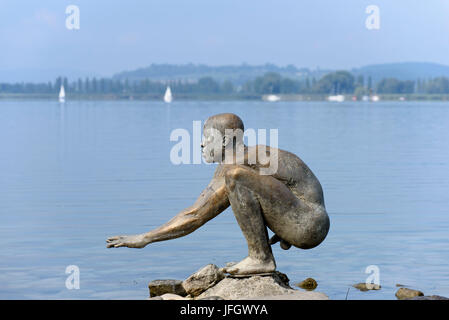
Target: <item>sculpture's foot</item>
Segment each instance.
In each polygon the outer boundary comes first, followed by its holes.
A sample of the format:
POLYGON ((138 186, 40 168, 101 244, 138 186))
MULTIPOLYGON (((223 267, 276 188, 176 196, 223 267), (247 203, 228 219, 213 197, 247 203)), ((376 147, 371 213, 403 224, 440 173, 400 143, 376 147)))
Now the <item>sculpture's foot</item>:
POLYGON ((273 259, 265 260, 260 260, 250 257, 248 257, 240 262, 232 266, 223 268, 223 271, 235 275, 246 275, 266 273, 270 273, 275 271, 276 267, 275 263, 273 259))

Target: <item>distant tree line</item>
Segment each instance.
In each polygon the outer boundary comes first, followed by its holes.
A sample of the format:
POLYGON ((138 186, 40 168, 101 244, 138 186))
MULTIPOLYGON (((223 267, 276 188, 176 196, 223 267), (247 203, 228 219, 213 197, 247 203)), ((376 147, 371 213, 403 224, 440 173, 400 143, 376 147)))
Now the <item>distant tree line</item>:
POLYGON ((366 78, 362 75, 355 77, 350 73, 346 71, 338 71, 327 74, 317 81, 315 78, 299 81, 288 78, 282 78, 279 74, 273 73, 267 73, 263 77, 259 77, 252 81, 246 83, 242 90, 259 94, 329 94, 333 95, 344 94, 352 94, 357 96, 366 95, 373 93, 384 94, 410 94, 414 93, 427 94, 449 94, 449 78, 445 77, 441 77, 425 80, 420 78, 416 81, 408 80, 399 80, 395 78, 387 78, 383 79, 374 85, 371 76, 366 78))
POLYGON ((25 94, 51 94, 59 92, 61 85, 64 85, 66 91, 70 94, 85 94, 89 95, 102 94, 117 94, 122 95, 145 94, 153 94, 162 95, 169 84, 173 92, 180 94, 198 94, 207 95, 244 93, 245 94, 349 94, 360 96, 372 93, 385 94, 449 94, 449 77, 439 77, 431 79, 401 80, 394 78, 385 78, 374 85, 371 77, 356 76, 346 71, 335 71, 327 74, 319 79, 311 78, 296 80, 286 77, 282 77, 279 73, 269 72, 252 80, 246 82, 241 86, 237 86, 228 80, 220 82, 211 77, 204 77, 196 81, 173 81, 163 82, 149 79, 130 81, 111 78, 85 78, 70 82, 64 77, 58 77, 54 82, 40 83, 0 83, 0 93, 25 94))

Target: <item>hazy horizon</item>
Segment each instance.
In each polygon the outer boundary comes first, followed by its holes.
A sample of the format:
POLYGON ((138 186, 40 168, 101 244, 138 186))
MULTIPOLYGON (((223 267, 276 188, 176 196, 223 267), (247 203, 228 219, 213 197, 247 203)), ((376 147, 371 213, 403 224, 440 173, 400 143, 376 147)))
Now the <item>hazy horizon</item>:
POLYGON ((375 1, 355 0, 345 1, 344 5, 330 0, 321 0, 311 3, 283 0, 274 3, 267 1, 215 1, 195 0, 187 3, 180 0, 156 1, 146 4, 135 0, 124 2, 99 0, 94 3, 83 0, 34 2, 29 0, 3 2, 0 14, 0 81, 8 82, 21 81, 47 81, 64 74, 70 78, 100 76, 109 77, 118 72, 146 67, 152 64, 203 64, 212 66, 227 65, 260 65, 271 63, 281 66, 292 64, 299 68, 319 69, 350 69, 376 64, 407 62, 427 62, 449 65, 449 2, 442 0, 432 2, 432 6, 420 1, 375 1), (80 30, 68 30, 65 25, 67 5, 78 5, 80 12, 80 30), (369 15, 365 11, 368 5, 377 5, 380 10, 380 30, 368 30, 365 26, 365 21, 369 15))

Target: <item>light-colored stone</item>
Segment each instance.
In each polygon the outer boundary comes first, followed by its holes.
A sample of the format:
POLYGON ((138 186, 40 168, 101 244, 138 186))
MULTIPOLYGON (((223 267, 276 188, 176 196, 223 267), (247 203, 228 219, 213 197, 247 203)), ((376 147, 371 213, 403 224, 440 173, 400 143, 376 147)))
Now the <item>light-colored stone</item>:
POLYGON ((175 294, 167 293, 160 296, 163 300, 191 300, 187 298, 175 294))
POLYGON ((329 298, 326 294, 319 292, 306 291, 292 290, 295 291, 288 294, 287 294, 271 296, 265 296, 261 297, 251 298, 251 300, 329 300, 329 298))
POLYGON ((224 299, 218 296, 211 296, 203 298, 199 299, 195 299, 198 300, 224 300, 224 299))
POLYGON ((211 296, 219 296, 226 300, 259 299, 270 300, 274 299, 287 300, 304 300, 329 299, 326 295, 320 293, 304 292, 292 289, 282 276, 283 274, 274 273, 273 275, 267 276, 252 276, 244 278, 238 278, 228 277, 224 279, 198 296, 198 299, 205 298, 211 296))
POLYGON ((146 299, 148 300, 162 300, 164 299, 160 296, 154 296, 156 297, 150 297, 146 299))
POLYGON ((167 293, 171 293, 183 296, 187 295, 182 285, 182 281, 178 280, 154 280, 149 283, 148 288, 149 286, 150 297, 153 297, 160 296, 167 293))
POLYGON ((436 295, 433 295, 429 296, 418 296, 408 299, 409 300, 449 300, 449 298, 441 296, 436 295))
POLYGON ((380 290, 381 286, 377 284, 371 283, 359 283, 354 285, 353 286, 353 287, 361 291, 378 290, 380 290))
POLYGON ((197 296, 211 287, 222 280, 225 276, 223 272, 214 264, 209 264, 187 278, 182 284, 186 292, 193 297, 197 296))
POLYGON ((404 299, 409 299, 420 296, 424 296, 424 294, 420 291, 407 288, 400 288, 395 294, 397 298, 401 300, 404 299))

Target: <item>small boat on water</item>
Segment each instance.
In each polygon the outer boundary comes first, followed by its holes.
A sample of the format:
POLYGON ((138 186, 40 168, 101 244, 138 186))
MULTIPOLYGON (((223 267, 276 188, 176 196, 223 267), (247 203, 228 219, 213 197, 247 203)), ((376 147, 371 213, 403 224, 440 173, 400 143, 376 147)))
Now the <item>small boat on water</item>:
POLYGON ((328 101, 335 102, 343 102, 345 100, 345 96, 343 95, 332 95, 327 97, 328 101))
POLYGON ((265 101, 272 102, 276 102, 281 100, 281 99, 278 95, 270 94, 269 95, 265 95, 261 98, 265 101))
POLYGON ((169 103, 171 103, 173 99, 171 91, 170 86, 167 86, 167 87, 164 97, 164 102, 169 103))
POLYGON ((61 85, 59 95, 59 102, 64 103, 65 101, 65 90, 63 85, 61 85))
POLYGON ((374 95, 371 97, 371 101, 374 102, 378 102, 380 99, 380 97, 376 95, 374 95))

